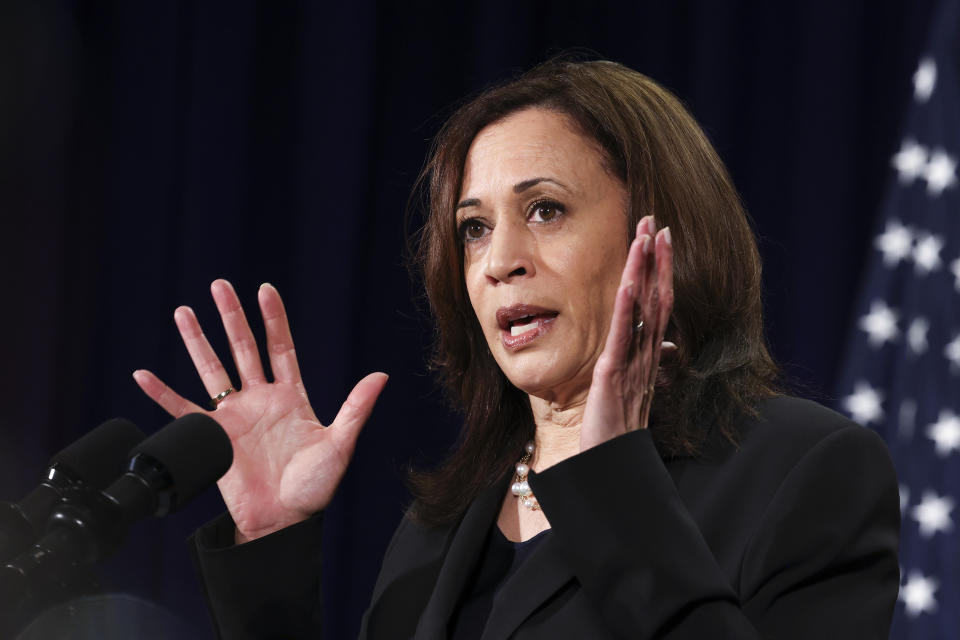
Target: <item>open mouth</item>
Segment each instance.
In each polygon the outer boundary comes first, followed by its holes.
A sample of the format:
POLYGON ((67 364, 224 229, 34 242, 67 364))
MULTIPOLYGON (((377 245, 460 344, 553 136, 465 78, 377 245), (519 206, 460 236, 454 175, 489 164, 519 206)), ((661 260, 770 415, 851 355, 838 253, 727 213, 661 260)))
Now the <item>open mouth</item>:
POLYGON ((518 336, 529 331, 536 329, 543 323, 551 320, 556 317, 556 313, 551 315, 543 314, 545 315, 525 316, 510 323, 509 328, 511 336, 518 336))
POLYGON ((512 349, 522 347, 546 333, 551 327, 559 312, 545 308, 522 304, 503 308, 497 311, 497 319, 501 332, 501 338, 505 347, 512 349))

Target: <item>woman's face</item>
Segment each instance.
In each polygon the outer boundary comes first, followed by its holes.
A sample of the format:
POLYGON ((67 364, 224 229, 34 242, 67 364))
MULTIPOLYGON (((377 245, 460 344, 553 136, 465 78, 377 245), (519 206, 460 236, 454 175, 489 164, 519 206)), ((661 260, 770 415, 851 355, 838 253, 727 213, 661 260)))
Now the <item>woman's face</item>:
POLYGON ((562 406, 581 400, 589 388, 594 365, 603 348, 615 297, 627 253, 627 195, 624 185, 606 169, 597 143, 581 135, 566 116, 540 108, 528 108, 484 128, 473 141, 465 163, 463 183, 456 214, 459 232, 465 247, 465 279, 470 299, 492 354, 509 380, 521 390, 562 406))

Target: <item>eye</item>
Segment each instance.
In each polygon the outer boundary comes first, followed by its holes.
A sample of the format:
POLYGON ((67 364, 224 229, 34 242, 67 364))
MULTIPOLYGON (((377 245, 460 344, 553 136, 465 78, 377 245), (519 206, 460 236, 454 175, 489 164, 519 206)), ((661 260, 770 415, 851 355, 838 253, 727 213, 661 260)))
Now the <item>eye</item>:
POLYGON ((486 225, 477 219, 471 218, 460 223, 458 230, 459 236, 464 243, 476 242, 486 236, 490 230, 486 225))
POLYGON ((538 223, 548 223, 553 222, 565 213, 564 205, 552 200, 539 200, 532 204, 530 210, 530 221, 538 223))

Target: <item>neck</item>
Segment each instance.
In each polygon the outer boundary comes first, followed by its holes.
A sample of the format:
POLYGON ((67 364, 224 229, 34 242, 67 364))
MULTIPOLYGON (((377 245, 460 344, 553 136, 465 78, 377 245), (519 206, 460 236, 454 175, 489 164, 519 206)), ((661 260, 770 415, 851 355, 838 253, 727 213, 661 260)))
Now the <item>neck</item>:
POLYGON ((583 397, 563 405, 530 395, 530 404, 536 428, 535 451, 531 466, 536 471, 541 471, 580 452, 580 435, 586 398, 586 393, 583 397))

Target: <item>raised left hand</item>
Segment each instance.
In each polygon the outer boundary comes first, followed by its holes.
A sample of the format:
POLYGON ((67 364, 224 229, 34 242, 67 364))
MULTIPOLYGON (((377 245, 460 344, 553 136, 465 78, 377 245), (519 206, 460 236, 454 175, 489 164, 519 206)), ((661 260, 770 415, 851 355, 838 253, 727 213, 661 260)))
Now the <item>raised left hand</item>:
POLYGON ((638 223, 636 236, 631 244, 614 305, 611 322, 604 349, 596 363, 586 404, 580 438, 581 451, 638 428, 647 428, 664 336, 673 305, 672 247, 669 227, 658 231, 653 216, 646 216, 638 223), (640 320, 642 324, 640 329, 635 328, 640 320))

